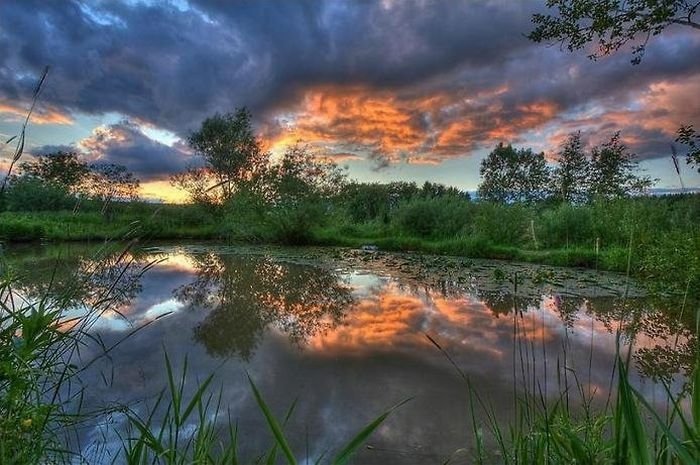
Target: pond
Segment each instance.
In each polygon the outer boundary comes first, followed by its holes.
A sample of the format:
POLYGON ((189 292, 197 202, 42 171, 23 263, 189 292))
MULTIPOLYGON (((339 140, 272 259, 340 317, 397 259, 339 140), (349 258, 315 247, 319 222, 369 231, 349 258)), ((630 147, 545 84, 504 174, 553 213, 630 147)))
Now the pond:
MULTIPOLYGON (((601 272, 449 257, 315 248, 232 247, 213 244, 135 245, 123 254, 118 247, 107 253, 99 245, 15 246, 5 249, 7 263, 18 274, 17 288, 27 297, 62 292, 77 271, 88 277, 84 295, 76 297, 72 311, 78 314, 108 288, 115 299, 89 330, 99 344, 87 344, 80 354, 83 362, 91 360, 106 348, 113 348, 84 371, 84 409, 126 404, 135 410, 147 408, 166 385, 165 351, 178 372, 188 358, 187 387, 192 390, 212 372, 222 395, 222 404, 238 424, 241 454, 251 458, 272 443, 264 419, 255 402, 246 374, 251 376, 274 412, 281 418, 296 399, 297 406, 285 429, 297 455, 312 458, 337 449, 371 420, 396 403, 409 399, 375 432, 353 462, 367 464, 442 463, 453 455, 453 463, 470 463, 467 451, 472 447, 471 413, 465 378, 500 420, 512 419, 516 397, 529 394, 556 400, 568 388, 570 403, 580 402, 583 396, 602 406, 613 393, 616 354, 631 349, 633 385, 650 399, 663 398, 658 379, 679 379, 690 358, 693 338, 674 301, 648 298, 625 276, 601 272)), ((76 442, 85 455, 100 456, 108 464, 118 447, 113 432, 124 427, 124 416, 115 414, 100 422, 83 426, 76 442)), ((478 407, 474 413, 479 420, 485 413, 478 407)))

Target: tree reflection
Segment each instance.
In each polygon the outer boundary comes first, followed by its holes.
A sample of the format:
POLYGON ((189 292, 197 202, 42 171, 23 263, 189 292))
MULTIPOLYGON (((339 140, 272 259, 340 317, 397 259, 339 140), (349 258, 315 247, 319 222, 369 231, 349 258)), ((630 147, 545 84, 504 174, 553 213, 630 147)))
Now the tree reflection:
POLYGON ((345 311, 353 301, 351 290, 336 274, 322 267, 277 261, 265 256, 254 256, 209 253, 191 256, 195 263, 197 277, 192 283, 182 286, 174 291, 176 298, 191 308, 209 310, 209 314, 194 330, 194 338, 203 344, 211 355, 224 357, 237 356, 247 360, 255 351, 266 328, 271 324, 279 328, 295 343, 301 343, 311 336, 333 328, 341 322, 345 311))
POLYGON ((59 308, 70 309, 80 307, 96 310, 112 310, 117 312, 129 304, 142 290, 141 279, 143 274, 157 258, 134 252, 131 244, 116 244, 92 246, 54 246, 28 249, 18 248, 17 253, 8 253, 5 258, 8 271, 12 273, 13 290, 29 302, 43 301, 59 308))

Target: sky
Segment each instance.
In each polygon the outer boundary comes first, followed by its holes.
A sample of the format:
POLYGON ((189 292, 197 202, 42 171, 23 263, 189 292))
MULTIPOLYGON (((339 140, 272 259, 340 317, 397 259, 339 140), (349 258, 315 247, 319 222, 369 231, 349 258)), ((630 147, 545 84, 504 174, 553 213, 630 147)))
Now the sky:
MULTIPOLYGON (((700 124, 700 32, 683 26, 671 26, 650 41, 641 64, 631 65, 631 46, 596 61, 587 58, 590 50, 571 53, 556 45, 535 44, 524 36, 532 29, 531 14, 544 11, 544 1, 471 0, 457 1, 398 0, 238 1, 194 0, 152 1, 78 1, 7 0, 0 2, 0 137, 6 139, 18 132, 30 103, 33 89, 46 64, 51 68, 27 134, 28 157, 61 149, 78 151, 87 161, 123 164, 141 179, 144 198, 179 202, 185 195, 169 185, 169 177, 195 161, 185 139, 209 116, 246 106, 253 114, 255 128, 267 149, 278 154, 299 139, 346 168, 349 176, 360 181, 435 181, 474 191, 479 184, 479 163, 499 141, 544 152, 553 163, 559 146, 568 134, 579 130, 590 147, 606 141, 618 130, 646 174, 659 179, 657 188, 674 189, 681 187, 669 153, 680 124, 700 124)), ((682 175, 685 187, 700 187, 700 174, 684 164, 682 175)), ((12 150, 6 145, 0 157, 0 169, 5 170, 12 150)))

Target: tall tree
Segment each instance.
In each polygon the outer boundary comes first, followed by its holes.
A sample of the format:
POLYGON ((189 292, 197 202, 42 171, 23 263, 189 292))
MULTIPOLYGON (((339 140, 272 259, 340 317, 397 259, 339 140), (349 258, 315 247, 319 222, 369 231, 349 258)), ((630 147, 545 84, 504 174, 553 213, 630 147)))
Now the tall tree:
POLYGON ((189 139, 189 144, 198 156, 202 158, 204 165, 196 175, 200 177, 211 177, 212 181, 208 189, 220 189, 222 201, 229 200, 236 191, 246 184, 254 181, 266 166, 268 156, 263 151, 260 142, 253 132, 251 120, 251 113, 245 108, 239 108, 235 113, 217 114, 205 120, 198 131, 192 134, 189 139))
POLYGON ((548 196, 548 188, 550 173, 543 153, 535 153, 530 149, 515 149, 511 146, 500 143, 481 163, 480 171, 482 182, 478 189, 479 197, 484 200, 503 203, 520 202, 531 202, 542 200, 548 196))
POLYGON ((580 132, 577 132, 570 135, 561 147, 558 156, 558 166, 554 169, 552 179, 553 187, 552 191, 555 198, 563 202, 570 203, 580 203, 587 200, 590 181, 590 164, 583 147, 580 132))
POLYGON ((679 25, 700 30, 700 24, 696 15, 700 7, 698 0, 547 0, 546 4, 548 8, 557 10, 555 14, 534 14, 532 18, 536 28, 527 35, 532 40, 538 42, 558 42, 571 51, 582 49, 591 42, 596 43, 598 49, 588 56, 593 59, 615 52, 627 43, 633 43, 633 63, 637 64, 641 61, 646 45, 651 37, 659 34, 669 25, 679 25))
POLYGON ((592 150, 591 161, 591 187, 590 192, 592 197, 606 199, 626 197, 645 192, 655 181, 646 176, 639 176, 635 174, 638 168, 638 163, 634 154, 630 153, 626 146, 620 140, 619 131, 607 142, 592 150))
POLYGON ((89 168, 86 162, 79 159, 77 153, 73 152, 69 152, 57 151, 58 152, 41 155, 36 157, 31 161, 25 161, 19 166, 22 174, 34 177, 44 182, 53 184, 64 189, 69 192, 75 193, 87 179, 89 172, 89 168))
POLYGON ((274 202, 289 205, 293 205, 305 200, 327 198, 339 194, 346 182, 345 173, 333 162, 318 156, 311 151, 309 147, 300 143, 297 143, 287 148, 280 161, 268 169, 266 175, 268 185, 274 198, 274 202))

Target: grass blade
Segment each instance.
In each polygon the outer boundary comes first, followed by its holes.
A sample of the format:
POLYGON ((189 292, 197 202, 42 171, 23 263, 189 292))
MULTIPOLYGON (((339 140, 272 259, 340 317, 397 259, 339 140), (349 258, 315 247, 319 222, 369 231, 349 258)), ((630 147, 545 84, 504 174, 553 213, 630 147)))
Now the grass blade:
POLYGON ((274 436, 277 443, 281 449, 287 460, 290 465, 296 465, 297 462, 278 422, 263 399, 261 394, 249 374, 247 376, 251 387, 259 407, 265 417, 269 427, 274 436))
POLYGON ((341 451, 333 460, 331 463, 334 465, 345 465, 356 451, 362 446, 369 437, 386 419, 392 412, 412 399, 411 397, 395 405, 371 422, 356 435, 341 451))

